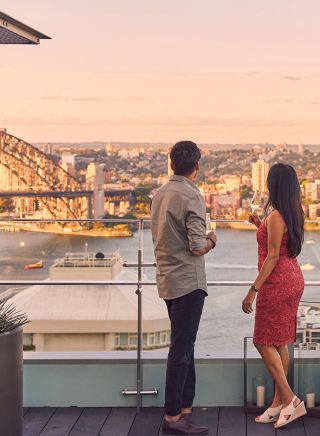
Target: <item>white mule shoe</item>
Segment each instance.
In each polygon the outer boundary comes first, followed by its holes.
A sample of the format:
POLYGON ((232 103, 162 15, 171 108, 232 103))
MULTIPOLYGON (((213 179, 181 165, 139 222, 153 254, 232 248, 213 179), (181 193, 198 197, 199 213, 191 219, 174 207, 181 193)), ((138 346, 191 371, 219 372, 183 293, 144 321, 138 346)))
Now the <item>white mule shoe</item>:
POLYGON ((280 428, 307 414, 307 412, 305 406, 304 401, 302 401, 296 406, 294 406, 294 402, 297 398, 295 395, 294 397, 288 406, 282 409, 280 413, 280 416, 278 420, 274 426, 276 427, 274 428, 280 428))
POLYGON ((264 424, 276 422, 278 419, 283 406, 281 404, 280 406, 272 408, 268 408, 263 414, 255 418, 255 422, 260 423, 264 423, 264 424))

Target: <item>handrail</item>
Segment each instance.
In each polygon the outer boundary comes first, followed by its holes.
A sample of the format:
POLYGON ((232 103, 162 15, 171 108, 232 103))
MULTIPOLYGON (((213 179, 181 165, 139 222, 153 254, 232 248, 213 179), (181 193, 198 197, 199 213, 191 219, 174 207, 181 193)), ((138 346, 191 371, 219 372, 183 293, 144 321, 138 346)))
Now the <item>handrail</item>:
MULTIPOLYGON (((119 223, 131 223, 152 222, 151 217, 144 218, 139 218, 131 219, 121 218, 117 219, 113 218, 99 218, 59 219, 28 218, 0 218, 0 222, 7 223, 54 223, 90 222, 119 223)), ((210 222, 221 223, 238 223, 247 224, 249 228, 251 225, 247 220, 239 219, 219 219, 211 219, 210 222)), ((305 224, 320 224, 320 220, 305 220, 305 224)))
MULTIPOLYGON (((140 280, 142 281, 127 281, 105 280, 107 281, 99 280, 96 281, 74 280, 67 281, 63 280, 0 280, 0 286, 16 285, 17 286, 42 285, 107 285, 126 286, 130 285, 151 286, 155 286, 157 285, 156 281, 140 280)), ((251 286, 253 281, 245 281, 207 281, 207 286, 213 287, 218 286, 251 286)), ((304 286, 320 286, 320 281, 306 281, 304 286)))

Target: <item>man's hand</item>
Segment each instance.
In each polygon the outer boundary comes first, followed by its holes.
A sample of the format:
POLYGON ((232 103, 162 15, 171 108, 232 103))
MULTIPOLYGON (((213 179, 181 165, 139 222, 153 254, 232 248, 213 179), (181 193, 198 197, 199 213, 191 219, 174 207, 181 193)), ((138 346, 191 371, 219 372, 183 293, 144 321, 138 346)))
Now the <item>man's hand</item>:
POLYGON ((192 250, 192 254, 196 256, 202 256, 206 254, 212 249, 214 248, 213 243, 213 241, 216 245, 217 238, 216 235, 214 231, 212 231, 206 235, 206 241, 207 245, 201 249, 192 250))
POLYGON ((216 246, 217 241, 217 237, 215 232, 213 231, 209 232, 206 236, 206 238, 207 238, 213 241, 214 241, 214 242, 216 246))
POLYGON ((252 313, 253 310, 252 305, 255 299, 256 295, 256 291, 250 289, 248 292, 247 296, 244 299, 242 303, 242 311, 248 314, 252 313))
POLYGON ((258 216, 257 216, 253 214, 251 214, 248 219, 248 221, 252 224, 253 224, 258 228, 260 227, 261 223, 261 221, 258 216))

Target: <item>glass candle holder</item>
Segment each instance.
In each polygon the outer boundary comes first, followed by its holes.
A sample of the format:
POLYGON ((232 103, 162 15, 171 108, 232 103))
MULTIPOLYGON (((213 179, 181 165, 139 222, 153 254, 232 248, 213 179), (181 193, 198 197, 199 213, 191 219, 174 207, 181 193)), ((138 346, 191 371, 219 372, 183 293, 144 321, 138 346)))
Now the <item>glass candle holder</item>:
POLYGON ((256 406, 259 407, 264 407, 266 402, 266 379, 263 377, 259 376, 254 378, 253 386, 254 392, 253 398, 255 398, 256 406))

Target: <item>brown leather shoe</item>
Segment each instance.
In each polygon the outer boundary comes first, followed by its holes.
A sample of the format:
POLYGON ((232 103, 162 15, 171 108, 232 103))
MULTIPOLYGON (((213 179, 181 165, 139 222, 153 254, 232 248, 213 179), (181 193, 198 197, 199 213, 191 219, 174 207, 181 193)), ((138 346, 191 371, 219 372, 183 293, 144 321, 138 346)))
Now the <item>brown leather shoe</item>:
POLYGON ((199 426, 192 423, 182 415, 179 420, 175 422, 170 422, 165 419, 163 421, 162 427, 162 431, 164 434, 185 435, 204 435, 208 434, 208 428, 203 426, 199 426))
POLYGON ((182 415, 188 422, 192 422, 192 413, 182 413, 182 415))

